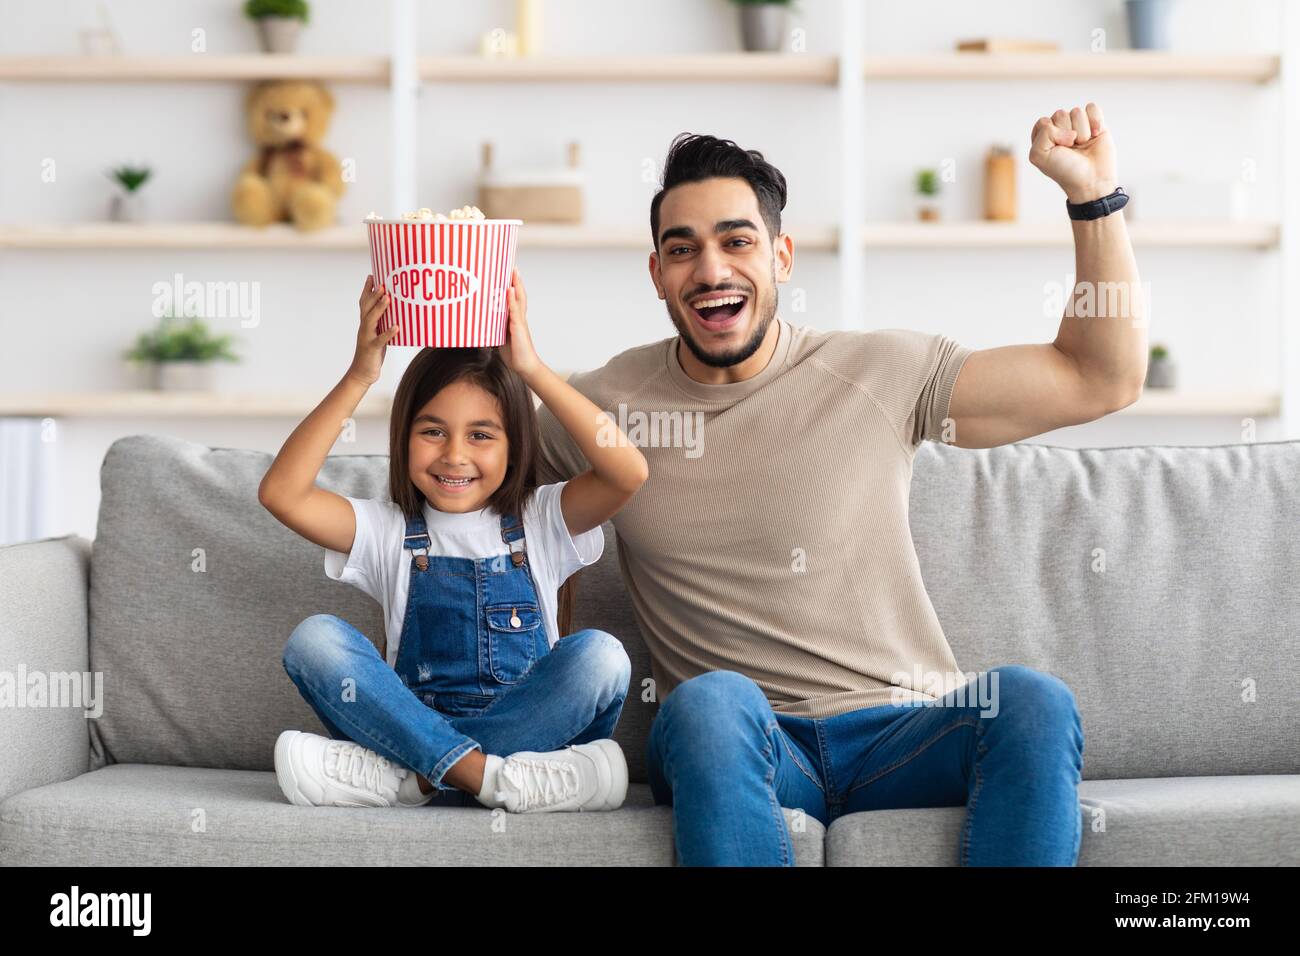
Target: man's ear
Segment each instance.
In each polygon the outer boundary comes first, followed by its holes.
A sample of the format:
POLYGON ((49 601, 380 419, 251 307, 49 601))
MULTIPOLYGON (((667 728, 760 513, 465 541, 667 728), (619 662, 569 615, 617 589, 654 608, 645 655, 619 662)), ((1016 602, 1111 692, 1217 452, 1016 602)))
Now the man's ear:
POLYGON ((651 278, 660 299, 665 299, 666 295, 662 285, 657 252, 653 252, 649 254, 648 266, 651 278))
POLYGON ((792 273, 793 265, 793 243, 788 234, 783 232, 779 234, 774 245, 775 269, 776 281, 781 282, 788 281, 792 273))

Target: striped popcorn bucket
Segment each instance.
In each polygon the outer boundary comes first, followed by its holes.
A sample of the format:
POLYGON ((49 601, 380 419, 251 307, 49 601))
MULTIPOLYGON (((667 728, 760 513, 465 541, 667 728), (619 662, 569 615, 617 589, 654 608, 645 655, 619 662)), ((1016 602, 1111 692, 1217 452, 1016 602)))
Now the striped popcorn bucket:
POLYGON ((376 330, 383 332, 397 324, 402 328, 389 343, 396 346, 466 347, 499 346, 506 342, 508 321, 507 292, 515 262, 518 233, 523 220, 501 219, 432 221, 400 220, 366 220, 373 273, 389 292, 390 303, 376 330))

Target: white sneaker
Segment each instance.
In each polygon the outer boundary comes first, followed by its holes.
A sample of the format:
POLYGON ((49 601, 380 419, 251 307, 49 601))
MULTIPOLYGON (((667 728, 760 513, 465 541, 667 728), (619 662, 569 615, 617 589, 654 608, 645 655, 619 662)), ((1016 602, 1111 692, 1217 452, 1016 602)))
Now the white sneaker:
POLYGON ((509 812, 597 811, 617 809, 625 798, 628 785, 627 764, 621 748, 612 739, 603 739, 546 753, 520 752, 507 757, 498 772, 495 796, 509 812))
POLYGON ((413 805, 399 799, 399 787, 410 771, 356 742, 330 739, 316 734, 287 730, 280 735, 275 746, 274 759, 277 778, 282 791, 290 803, 299 806, 386 807, 413 805))

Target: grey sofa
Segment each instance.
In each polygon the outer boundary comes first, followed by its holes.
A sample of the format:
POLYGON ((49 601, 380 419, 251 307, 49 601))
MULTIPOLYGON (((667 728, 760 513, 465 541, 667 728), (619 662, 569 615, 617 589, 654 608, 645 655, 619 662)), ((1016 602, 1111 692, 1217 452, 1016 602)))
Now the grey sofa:
MULTIPOLYGON (((649 661, 625 599, 610 525, 603 561, 581 574, 576 626, 598 626, 622 638, 633 663, 632 689, 617 733, 634 781, 625 806, 616 812, 495 817, 480 807, 405 810, 297 808, 283 800, 272 771, 273 742, 285 727, 324 732, 281 668, 282 648, 293 626, 313 612, 336 612, 382 642, 379 609, 365 596, 322 575, 321 551, 286 530, 258 505, 255 490, 271 456, 150 435, 117 440, 105 455, 97 539, 57 538, 0 548, 0 668, 22 689, 55 688, 62 673, 103 673, 102 714, 88 719, 83 706, 41 706, 34 696, 0 707, 0 862, 7 864, 673 864, 672 809, 654 806, 645 781, 645 738, 657 704, 641 700, 649 661)), ((1300 441, 1210 447, 1142 447, 1078 450, 1024 443, 974 452, 925 442, 915 458, 911 521, 925 580, 960 665, 968 672, 1017 661, 1057 674, 1074 690, 1085 725, 1082 865, 1300 864, 1300 441)), ((827 830, 809 816, 792 833, 800 865, 952 865, 965 808, 881 810, 844 816, 827 830)), ((355 496, 384 495, 387 458, 334 455, 322 470, 320 485, 355 496)))

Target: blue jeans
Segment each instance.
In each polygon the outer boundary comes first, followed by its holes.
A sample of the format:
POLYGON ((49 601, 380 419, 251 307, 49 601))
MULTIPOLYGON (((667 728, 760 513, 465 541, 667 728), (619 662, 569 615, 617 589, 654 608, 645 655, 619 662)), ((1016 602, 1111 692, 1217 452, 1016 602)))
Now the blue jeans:
POLYGON ((965 806, 967 811, 956 862, 966 865, 1074 866, 1082 836, 1082 814, 1076 790, 1082 771, 1083 732, 1072 692, 1059 678, 1024 666, 997 667, 976 677, 993 690, 991 707, 975 701, 970 689, 957 688, 928 707, 877 705, 826 718, 807 718, 774 712, 761 689, 750 678, 732 671, 711 671, 681 683, 664 700, 651 729, 647 751, 649 781, 656 804, 672 804, 678 862, 682 865, 794 865, 793 846, 781 807, 800 808, 827 827, 842 814, 881 809, 965 806))
POLYGON ((478 805, 473 797, 441 781, 448 769, 473 749, 505 757, 520 751, 547 751, 612 736, 628 690, 631 666, 621 642, 603 631, 588 629, 565 636, 518 680, 485 704, 452 707, 455 713, 442 712, 422 702, 361 632, 336 615, 318 614, 305 619, 291 634, 282 657, 286 671, 333 738, 355 741, 396 763, 423 775, 450 800, 435 792, 435 804, 478 805))

